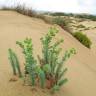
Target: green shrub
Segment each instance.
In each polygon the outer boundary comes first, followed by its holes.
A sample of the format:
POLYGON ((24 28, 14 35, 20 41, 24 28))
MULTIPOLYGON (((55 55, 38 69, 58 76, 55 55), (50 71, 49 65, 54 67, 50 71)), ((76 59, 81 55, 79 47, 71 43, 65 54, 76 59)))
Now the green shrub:
POLYGON ((96 16, 94 15, 81 14, 77 14, 76 16, 75 14, 75 17, 85 19, 89 19, 93 21, 96 21, 96 16))
MULTIPOLYGON (((64 76, 67 70, 67 69, 64 65, 65 61, 71 57, 71 55, 75 54, 76 52, 74 48, 70 49, 71 50, 66 50, 64 54, 63 55, 62 57, 61 54, 60 55, 62 48, 60 46, 61 43, 63 43, 63 39, 61 39, 55 42, 53 40, 56 35, 58 32, 58 30, 56 28, 52 27, 45 36, 40 39, 42 44, 42 55, 43 55, 41 59, 39 55, 38 56, 39 64, 37 64, 37 60, 34 57, 33 52, 33 48, 32 39, 28 38, 27 38, 23 41, 17 41, 16 44, 20 46, 22 48, 25 59, 25 74, 24 72, 25 79, 27 74, 29 79, 30 79, 31 83, 29 81, 28 84, 32 84, 30 85, 35 86, 39 81, 41 88, 45 88, 46 87, 52 91, 50 92, 54 92, 60 89, 62 85, 66 83, 67 82, 67 78, 64 76)), ((15 67, 12 64, 13 68, 15 67)), ((15 72, 13 69, 14 73, 15 75, 15 72)), ((24 78, 24 82, 25 84, 25 80, 24 78)))
POLYGON ((71 32, 71 29, 69 25, 68 20, 63 19, 65 18, 59 17, 57 17, 53 19, 53 24, 57 24, 58 25, 65 30, 69 32, 71 32))
POLYGON ((15 71, 18 71, 19 77, 22 77, 22 75, 19 62, 17 56, 12 50, 12 49, 7 50, 9 51, 9 58, 13 71, 13 75, 17 75, 17 72, 15 71))
POLYGON ((43 46, 42 50, 43 58, 42 57, 43 63, 42 61, 41 65, 46 74, 46 79, 50 81, 50 89, 51 87, 52 91, 56 91, 56 89, 57 85, 59 90, 61 86, 61 85, 65 84, 65 83, 67 80, 68 79, 64 77, 65 72, 66 74, 67 68, 64 68, 63 65, 68 58, 71 58, 69 57, 73 54, 75 54, 75 49, 73 48, 69 50, 64 53, 63 57, 60 58, 60 55, 62 48, 60 48, 60 44, 63 43, 63 39, 56 41, 58 42, 52 43, 52 40, 58 32, 59 31, 55 28, 50 28, 49 32, 44 36, 46 37, 41 38, 42 46, 43 46))
POLYGON ((74 35, 73 36, 78 40, 85 46, 89 48, 90 48, 92 43, 88 37, 84 34, 81 32, 76 32, 72 34, 74 35))
POLYGON ((28 38, 25 39, 25 40, 21 42, 17 41, 16 44, 17 44, 21 47, 23 51, 22 51, 25 57, 25 78, 27 74, 28 75, 29 75, 32 87, 33 85, 34 87, 36 83, 36 79, 39 78, 40 79, 40 83, 41 87, 44 87, 45 81, 45 76, 44 72, 37 64, 37 60, 34 58, 33 53, 33 48, 32 39, 28 38))
POLYGON ((75 15, 71 13, 64 13, 60 12, 56 12, 54 13, 50 13, 50 15, 55 16, 70 16, 68 17, 73 16, 75 15))
POLYGON ((25 74, 28 73, 32 84, 34 87, 35 83, 35 71, 36 65, 36 61, 33 56, 33 47, 31 39, 27 39, 29 38, 26 39, 22 42, 18 42, 17 40, 16 44, 17 44, 23 49, 23 53, 25 56, 25 74))

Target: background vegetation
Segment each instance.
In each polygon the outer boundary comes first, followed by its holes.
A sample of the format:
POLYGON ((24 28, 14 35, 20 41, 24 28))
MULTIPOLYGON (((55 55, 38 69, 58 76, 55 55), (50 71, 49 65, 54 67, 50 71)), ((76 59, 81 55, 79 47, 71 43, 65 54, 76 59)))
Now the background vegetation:
MULTIPOLYGON (((61 17, 64 16, 70 17, 71 16, 72 17, 84 19, 90 19, 94 21, 96 20, 96 16, 91 15, 79 14, 75 14, 69 13, 71 14, 59 12, 54 13, 50 13, 50 12, 43 14, 45 13, 39 13, 35 11, 32 9, 27 8, 23 5, 24 6, 20 5, 17 5, 19 6, 11 7, 3 7, 2 10, 10 10, 18 12, 18 13, 32 17, 39 18, 45 21, 46 23, 55 24, 59 25, 59 26, 68 32, 81 42, 83 44, 87 47, 90 48, 91 44, 92 44, 88 37, 84 35, 81 33, 76 33, 72 34, 73 32, 72 31, 72 27, 71 29, 70 23, 72 23, 70 19, 69 18, 61 17), (48 18, 50 17, 46 16, 47 13, 47 15, 56 16, 56 17, 52 18, 54 17, 48 18)), ((88 30, 90 28, 86 28, 84 25, 80 24, 82 25, 78 25, 77 28, 83 28, 84 30, 88 30)), ((79 30, 83 31, 81 29, 79 30)))
POLYGON ((73 33, 73 36, 78 40, 85 46, 88 48, 92 48, 91 47, 92 42, 90 40, 86 35, 81 32, 77 32, 73 33))
POLYGON ((85 14, 78 14, 68 13, 56 12, 54 13, 50 13, 50 15, 55 16, 69 16, 79 18, 85 19, 89 19, 93 21, 96 21, 96 16, 95 15, 85 14))
POLYGON ((53 19, 53 24, 57 24, 58 25, 62 28, 68 32, 72 33, 71 32, 71 29, 69 25, 69 21, 61 17, 57 17, 53 19))

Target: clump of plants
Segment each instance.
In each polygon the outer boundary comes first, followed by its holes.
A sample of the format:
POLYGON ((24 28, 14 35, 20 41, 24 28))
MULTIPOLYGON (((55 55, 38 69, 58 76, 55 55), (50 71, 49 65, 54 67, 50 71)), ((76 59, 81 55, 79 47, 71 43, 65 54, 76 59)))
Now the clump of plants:
POLYGON ((96 16, 94 15, 89 15, 83 14, 79 14, 74 16, 77 18, 88 19, 94 21, 96 21, 96 16))
POLYGON ((32 17, 36 17, 37 16, 37 12, 31 8, 28 8, 24 5, 18 5, 12 9, 15 9, 13 10, 21 14, 32 17))
POLYGON ((40 63, 41 67, 44 71, 46 75, 44 76, 46 76, 46 80, 48 84, 47 88, 48 87, 50 89, 52 89, 52 93, 53 92, 60 89, 61 86, 67 82, 67 78, 64 77, 65 72, 66 74, 67 68, 65 68, 63 64, 64 64, 66 60, 70 58, 70 56, 76 53, 74 48, 73 48, 69 50, 65 51, 64 55, 60 58, 60 54, 62 49, 60 46, 61 43, 63 43, 63 39, 61 39, 57 41, 54 43, 53 44, 53 39, 58 32, 59 31, 55 28, 51 28, 47 34, 42 38, 41 37, 42 46, 43 46, 42 50, 43 56, 42 56, 43 58, 39 60, 42 61, 40 60, 44 61, 40 63))
POLYGON ((75 27, 79 28, 87 28, 83 25, 81 24, 75 27))
POLYGON ((65 30, 69 32, 71 32, 71 28, 70 28, 68 20, 63 19, 65 18, 59 17, 57 17, 53 19, 53 24, 57 24, 58 25, 65 30))
MULTIPOLYGON (((54 38, 58 32, 59 31, 55 28, 54 27, 50 28, 48 32, 45 36, 40 39, 41 40, 42 48, 42 56, 41 58, 38 54, 39 65, 33 54, 33 48, 32 39, 28 38, 27 38, 23 41, 17 41, 16 44, 20 46, 22 49, 22 51, 24 55, 25 59, 25 63, 24 65, 25 69, 24 78, 28 77, 30 80, 29 85, 35 86, 39 84, 41 87, 42 88, 46 88, 50 89, 53 93, 61 88, 61 86, 65 84, 68 81, 66 77, 64 76, 67 70, 67 69, 64 65, 65 61, 69 59, 72 56, 70 55, 76 54, 76 52, 74 48, 70 49, 71 50, 66 50, 62 57, 61 56, 60 52, 61 54, 62 49, 59 45, 63 43, 63 39, 61 39, 55 42, 53 42, 54 38)), ((25 79, 24 81, 25 84, 25 79)))
POLYGON ((88 48, 91 48, 92 43, 90 39, 84 34, 81 32, 76 32, 72 34, 74 35, 73 36, 78 40, 85 46, 88 48))
POLYGON ((8 10, 15 11, 21 14, 26 15, 31 17, 35 17, 36 13, 33 9, 29 8, 31 9, 28 8, 24 5, 18 5, 14 7, 12 6, 10 7, 4 6, 0 9, 4 10, 8 10))
MULTIPOLYGON (((33 53, 33 48, 32 39, 28 38, 25 39, 25 40, 21 42, 17 41, 16 44, 18 44, 22 49, 22 51, 25 57, 25 65, 24 63, 25 67, 25 79, 28 74, 30 80, 30 84, 33 86, 37 85, 36 84, 36 80, 39 79, 41 87, 43 88, 45 83, 45 75, 44 71, 40 68, 41 67, 37 65, 37 60, 34 58, 33 53)), ((25 81, 24 82, 25 84, 25 81)))

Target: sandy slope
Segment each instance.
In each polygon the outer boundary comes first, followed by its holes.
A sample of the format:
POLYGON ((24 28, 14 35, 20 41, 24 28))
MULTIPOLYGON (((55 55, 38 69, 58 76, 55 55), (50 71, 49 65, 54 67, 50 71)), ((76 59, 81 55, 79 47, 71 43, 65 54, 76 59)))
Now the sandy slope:
MULTIPOLYGON (((9 47, 13 48, 18 54, 18 56, 20 59, 21 65, 23 65, 24 61, 23 56, 21 52, 21 50, 15 43, 16 40, 21 40, 25 38, 26 37, 32 37, 34 46, 35 54, 36 55, 39 53, 41 53, 40 42, 40 37, 46 33, 51 25, 46 24, 41 20, 36 19, 34 18, 30 18, 22 15, 15 12, 7 11, 0 11, 0 96, 50 96, 50 95, 47 91, 45 94, 45 91, 40 91, 40 89, 37 89, 35 93, 33 90, 32 92, 31 87, 25 86, 22 85, 22 80, 18 80, 17 82, 9 82, 9 80, 12 76, 11 66, 10 65, 8 59, 8 52, 7 52, 9 47)), ((65 41, 62 47, 64 50, 68 48, 72 47, 76 48, 77 52, 77 55, 71 58, 66 64, 69 69, 69 70, 66 75, 68 77, 69 81, 59 92, 54 95, 55 96, 96 96, 96 55, 91 52, 92 51, 88 49, 83 46, 75 39, 69 34, 63 30, 59 28, 60 29, 60 33, 58 35, 57 39, 61 37, 63 37, 65 41)))

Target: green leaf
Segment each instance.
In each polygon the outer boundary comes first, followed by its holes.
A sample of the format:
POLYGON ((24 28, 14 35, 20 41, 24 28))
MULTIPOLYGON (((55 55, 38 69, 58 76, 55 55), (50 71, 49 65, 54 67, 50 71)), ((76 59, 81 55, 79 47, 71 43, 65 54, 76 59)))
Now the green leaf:
POLYGON ((56 85, 54 85, 51 90, 51 93, 55 93, 55 92, 60 90, 60 86, 56 85))
POLYGON ((13 52, 11 53, 13 53, 14 61, 16 67, 20 78, 21 76, 22 78, 22 73, 20 68, 20 64, 16 54, 13 52))
POLYGON ((47 73, 51 73, 51 66, 48 64, 46 64, 43 66, 43 70, 47 73))
POLYGON ((14 75, 18 74, 16 72, 16 67, 14 61, 13 54, 12 53, 12 49, 8 49, 9 53, 9 58, 13 71, 13 75, 14 75))
POLYGON ((66 68, 61 72, 59 74, 58 79, 60 80, 64 75, 68 69, 66 68))
POLYGON ((67 79, 62 79, 64 80, 59 80, 57 84, 57 85, 61 86, 67 82, 69 80, 67 79))

